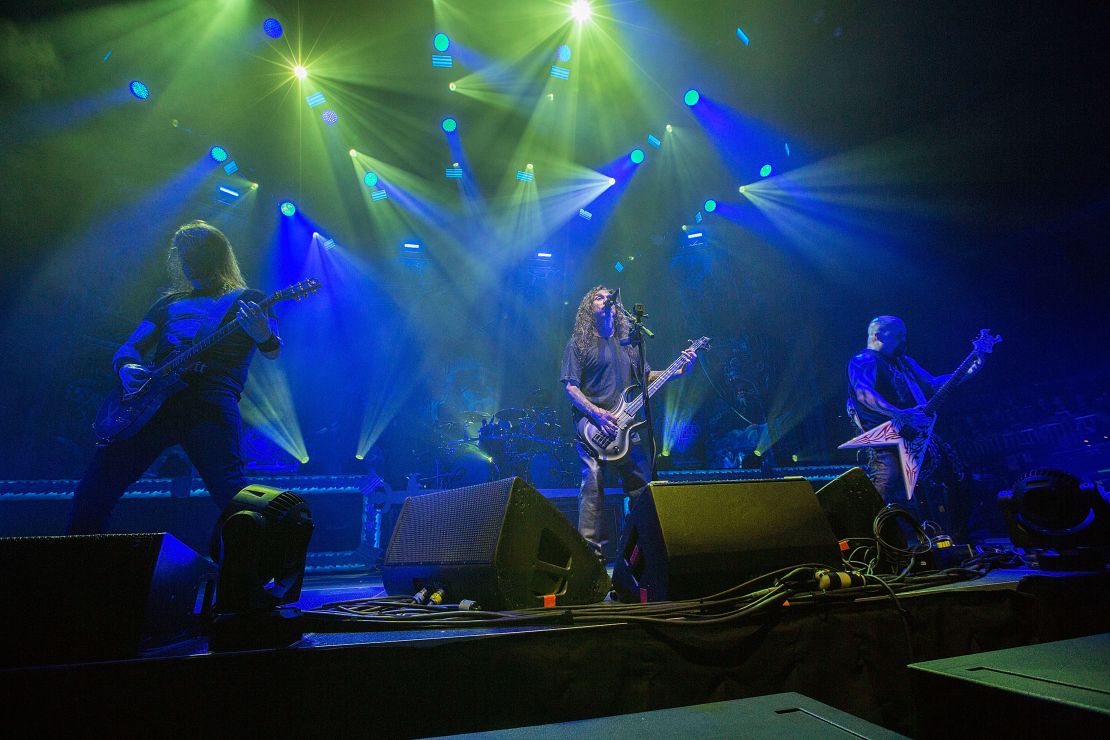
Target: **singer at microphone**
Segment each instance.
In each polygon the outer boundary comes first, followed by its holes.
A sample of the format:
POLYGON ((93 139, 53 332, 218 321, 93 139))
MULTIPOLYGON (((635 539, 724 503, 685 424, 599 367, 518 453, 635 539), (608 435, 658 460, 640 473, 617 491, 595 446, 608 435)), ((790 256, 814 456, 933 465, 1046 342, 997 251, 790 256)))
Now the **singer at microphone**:
POLYGON ((616 288, 605 300, 605 304, 604 305, 606 309, 610 308, 615 304, 620 304, 620 289, 616 288))

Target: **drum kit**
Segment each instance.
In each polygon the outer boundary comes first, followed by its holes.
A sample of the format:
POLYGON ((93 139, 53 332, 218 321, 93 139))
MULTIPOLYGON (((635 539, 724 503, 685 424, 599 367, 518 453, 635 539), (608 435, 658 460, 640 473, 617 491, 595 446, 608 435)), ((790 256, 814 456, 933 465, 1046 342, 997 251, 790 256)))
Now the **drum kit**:
POLYGON ((565 438, 555 410, 548 406, 529 406, 522 408, 505 408, 492 415, 472 411, 460 414, 460 421, 450 421, 436 425, 439 439, 432 465, 434 469, 423 478, 435 488, 450 488, 476 484, 518 475, 537 488, 559 488, 576 486, 576 459, 572 440, 565 438))

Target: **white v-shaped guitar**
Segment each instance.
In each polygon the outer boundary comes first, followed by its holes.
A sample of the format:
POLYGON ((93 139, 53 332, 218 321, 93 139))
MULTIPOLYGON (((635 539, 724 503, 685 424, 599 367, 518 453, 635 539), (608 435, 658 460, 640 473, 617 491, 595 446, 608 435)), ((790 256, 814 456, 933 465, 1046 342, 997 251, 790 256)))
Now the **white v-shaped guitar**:
POLYGON ((926 429, 904 429, 905 437, 896 430, 893 421, 888 421, 840 445, 838 449, 849 449, 897 445, 905 487, 906 500, 912 499, 921 467, 936 421, 935 411, 972 365, 981 355, 990 353, 994 345, 1002 341, 1001 335, 991 336, 989 330, 983 329, 973 343, 974 349, 925 405, 922 410, 929 419, 926 429))

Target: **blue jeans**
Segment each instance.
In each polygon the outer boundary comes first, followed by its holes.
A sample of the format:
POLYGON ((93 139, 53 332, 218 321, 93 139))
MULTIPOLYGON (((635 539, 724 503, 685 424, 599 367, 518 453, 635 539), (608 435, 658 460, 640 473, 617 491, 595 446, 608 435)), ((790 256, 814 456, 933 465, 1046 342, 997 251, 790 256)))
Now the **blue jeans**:
POLYGON ((241 421, 237 401, 232 395, 199 397, 188 389, 166 400, 144 427, 132 437, 97 448, 87 470, 77 487, 66 534, 96 534, 106 532, 113 509, 128 487, 138 479, 167 447, 180 443, 202 479, 214 502, 222 511, 246 484, 241 453, 241 421))
POLYGON ((602 557, 607 540, 604 518, 604 473, 608 468, 620 472, 624 493, 630 497, 632 505, 647 486, 651 479, 651 466, 639 443, 638 437, 634 435, 629 453, 619 461, 610 463, 602 462, 589 453, 589 449, 579 441, 576 442, 576 449, 581 462, 582 478, 578 504, 578 530, 598 556, 602 557))

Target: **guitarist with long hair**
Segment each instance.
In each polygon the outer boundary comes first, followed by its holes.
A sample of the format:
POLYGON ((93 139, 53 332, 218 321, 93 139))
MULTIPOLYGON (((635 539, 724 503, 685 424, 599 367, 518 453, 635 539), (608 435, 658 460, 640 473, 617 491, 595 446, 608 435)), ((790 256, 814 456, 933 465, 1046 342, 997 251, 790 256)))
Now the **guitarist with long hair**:
MULTIPOLYGON (((929 438, 933 422, 924 410, 928 401, 951 379, 951 374, 933 376, 906 354, 907 332, 905 323, 899 317, 884 315, 875 318, 868 324, 867 347, 848 362, 848 376, 850 391, 847 406, 848 414, 859 431, 868 432, 889 421, 903 438, 925 437, 927 469, 922 471, 922 480, 928 479, 928 469, 935 470, 939 463, 939 447, 947 447, 934 436, 929 438)), ((933 521, 946 531, 949 527, 946 484, 918 486, 913 496, 907 495, 898 448, 887 444, 862 448, 869 477, 886 503, 905 507, 919 522, 933 521)), ((983 354, 976 354, 957 382, 961 382, 980 370, 983 354)), ((958 465, 953 452, 949 451, 949 468, 958 465)), ((958 471, 952 469, 953 477, 961 477, 958 471)))
MULTIPOLYGON (((565 348, 561 366, 561 378, 573 407, 576 423, 585 417, 602 433, 615 434, 621 421, 612 411, 619 405, 625 389, 640 380, 639 356, 634 347, 621 342, 629 337, 630 327, 627 317, 616 309, 610 288, 598 285, 584 295, 576 312, 574 328, 565 348)), ((580 439, 575 442, 581 463, 582 477, 579 498, 578 529, 600 558, 606 542, 602 519, 604 490, 603 473, 605 468, 615 468, 620 474, 624 491, 634 501, 651 480, 651 464, 639 444, 638 436, 633 431, 632 444, 622 457, 606 461, 580 439)), ((678 375, 691 368, 697 356, 692 348, 682 352, 686 361, 671 374, 678 375)), ((648 369, 648 383, 658 380, 664 373, 648 369)))
POLYGON ((220 230, 200 220, 178 227, 170 242, 168 261, 171 289, 153 304, 135 330, 114 355, 113 366, 125 395, 139 391, 152 379, 150 368, 141 362, 149 356, 155 365, 187 349, 194 340, 213 331, 222 324, 235 321, 241 329, 203 353, 201 361, 182 376, 186 386, 165 399, 145 424, 124 438, 99 441, 91 462, 77 488, 67 530, 68 534, 104 533, 116 502, 169 445, 181 444, 221 512, 245 484, 240 446, 241 420, 238 404, 255 347, 268 359, 277 359, 282 345, 273 316, 259 305, 264 294, 246 287, 230 241, 220 230))

